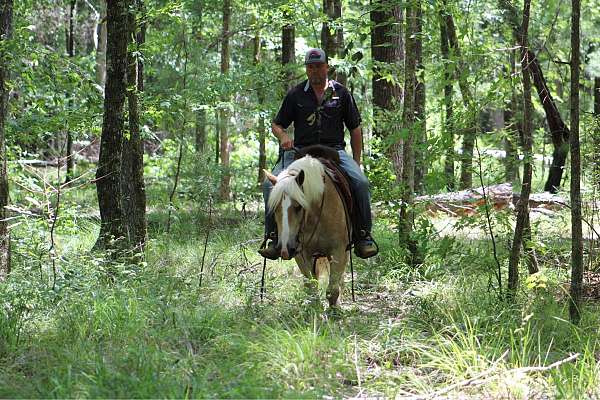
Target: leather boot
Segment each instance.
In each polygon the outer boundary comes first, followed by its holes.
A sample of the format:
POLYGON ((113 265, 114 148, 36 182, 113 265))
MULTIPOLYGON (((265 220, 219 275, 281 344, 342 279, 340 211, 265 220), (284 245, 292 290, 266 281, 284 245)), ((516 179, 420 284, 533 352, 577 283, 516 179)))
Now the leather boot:
POLYGON ((370 233, 363 230, 362 229, 359 233, 358 237, 355 241, 354 250, 355 255, 359 257, 364 259, 372 257, 378 254, 379 249, 377 243, 373 239, 370 233))
POLYGON ((278 244, 278 238, 276 233, 272 233, 266 237, 261 247, 258 251, 259 254, 264 257, 272 260, 276 260, 280 258, 281 252, 281 248, 278 244), (268 239, 269 243, 265 245, 268 239))

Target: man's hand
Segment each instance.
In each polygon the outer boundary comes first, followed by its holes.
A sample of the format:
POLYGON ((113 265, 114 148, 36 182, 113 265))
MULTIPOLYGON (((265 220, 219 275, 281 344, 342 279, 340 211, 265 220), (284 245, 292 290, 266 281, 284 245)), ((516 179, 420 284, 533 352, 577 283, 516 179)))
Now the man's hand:
POLYGON ((285 150, 289 150, 293 148, 294 146, 294 141, 285 133, 283 133, 280 138, 279 137, 281 147, 285 150))
POLYGON ((288 136, 284 128, 276 123, 272 123, 272 131, 275 136, 276 136, 280 143, 280 146, 285 150, 289 150, 293 148, 294 147, 294 143, 292 139, 288 136))

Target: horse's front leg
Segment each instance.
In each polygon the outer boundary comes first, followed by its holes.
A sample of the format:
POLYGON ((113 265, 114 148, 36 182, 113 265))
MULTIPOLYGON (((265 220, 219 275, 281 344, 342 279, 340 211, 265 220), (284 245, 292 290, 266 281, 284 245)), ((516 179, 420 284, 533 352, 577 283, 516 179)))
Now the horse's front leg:
POLYGON ((343 288, 343 280, 347 259, 347 253, 344 248, 335 251, 330 261, 330 270, 328 288, 327 286, 326 294, 330 307, 339 307, 341 300, 341 292, 343 288))
POLYGON ((309 297, 314 298, 318 298, 318 282, 314 274, 313 269, 313 259, 305 254, 303 254, 295 258, 297 264, 301 272, 304 276, 304 287, 305 291, 309 297))

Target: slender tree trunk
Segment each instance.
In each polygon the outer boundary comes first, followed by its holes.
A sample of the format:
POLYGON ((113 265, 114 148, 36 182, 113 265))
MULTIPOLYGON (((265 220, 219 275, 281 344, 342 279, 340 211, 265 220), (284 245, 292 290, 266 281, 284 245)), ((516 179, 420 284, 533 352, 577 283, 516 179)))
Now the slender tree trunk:
MULTIPOLYGON (((194 134, 195 140, 195 151, 197 155, 202 155, 206 149, 207 141, 207 112, 206 108, 202 107, 196 111, 195 130, 194 134)), ((193 25, 193 29, 192 36, 196 38, 198 46, 202 46, 203 31, 204 6, 205 6, 204 2, 197 2, 197 11, 196 15, 199 21, 198 23, 193 25)))
POLYGON ((571 273, 570 304, 569 308, 571 321, 576 324, 580 322, 580 308, 582 291, 583 271, 583 253, 582 220, 580 185, 581 174, 579 128, 579 117, 580 43, 580 0, 572 0, 571 35, 571 83, 570 106, 570 122, 571 128, 570 137, 571 159, 571 183, 570 187, 571 201, 572 247, 571 263, 572 269, 571 273))
MULTIPOLYGON (((69 5, 69 9, 68 28, 66 37, 67 41, 66 45, 69 58, 73 59, 75 54, 74 43, 74 32, 75 14, 76 0, 70 0, 69 5)), ((66 176, 65 181, 69 182, 72 180, 74 172, 73 138, 72 133, 67 125, 66 165, 66 176)), ((68 100, 67 104, 70 110, 72 109, 73 103, 70 92, 67 94, 68 100)))
POLYGON ((466 78, 469 69, 462 57, 453 17, 450 12, 446 10, 445 18, 449 44, 454 56, 458 61, 458 68, 455 68, 455 77, 458 82, 465 107, 467 111, 467 123, 464 132, 461 158, 460 181, 460 188, 465 189, 472 187, 473 160, 473 156, 477 118, 476 117, 477 113, 473 102, 473 98, 466 78))
POLYGON ((214 128, 215 134, 215 164, 219 164, 220 152, 220 110, 217 108, 215 108, 215 124, 214 128))
POLYGON ((111 240, 125 237, 121 202, 120 177, 124 120, 123 109, 126 93, 127 49, 129 34, 127 19, 127 11, 129 7, 129 1, 117 0, 107 0, 107 72, 103 123, 100 148, 100 152, 96 177, 97 192, 101 219, 101 226, 97 246, 114 247, 111 240))
MULTIPOLYGON (((506 134, 504 138, 504 147, 506 152, 506 156, 504 161, 505 171, 505 181, 515 184, 517 180, 518 170, 518 146, 520 134, 519 123, 517 120, 515 113, 518 107, 516 97, 516 91, 513 84, 511 87, 511 99, 509 103, 505 108, 504 113, 504 118, 506 134)), ((514 76, 516 72, 515 67, 516 58, 515 55, 515 50, 511 50, 509 56, 509 69, 510 77, 514 76)))
POLYGON ((293 87, 293 66, 295 62, 295 25, 291 24, 284 25, 282 29, 282 57, 281 61, 284 72, 284 92, 286 92, 293 87))
MULTIPOLYGON (((142 58, 135 55, 141 51, 144 38, 143 25, 138 32, 136 21, 136 12, 130 11, 128 17, 131 45, 127 55, 128 62, 127 81, 128 86, 127 95, 129 123, 129 138, 124 138, 121 172, 122 205, 124 214, 124 226, 131 249, 143 250, 147 235, 146 198, 143 171, 143 143, 140 132, 139 109, 139 95, 143 90, 143 76, 139 76, 143 65, 142 58)), ((143 16, 143 0, 135 0, 137 4, 137 14, 143 16)))
POLYGON ((415 152, 414 148, 415 138, 415 120, 417 80, 416 73, 416 48, 417 20, 418 10, 421 6, 420 0, 416 0, 408 5, 406 9, 406 24, 405 41, 406 45, 405 62, 405 75, 404 104, 402 118, 402 127, 407 130, 408 134, 404 141, 403 152, 404 165, 402 171, 402 203, 400 211, 400 236, 402 241, 407 247, 411 256, 410 264, 414 266, 418 263, 418 258, 416 244, 412 237, 412 227, 414 223, 414 215, 413 204, 415 185, 415 152))
POLYGON ((426 115, 426 98, 425 75, 425 70, 423 62, 423 40, 424 36, 423 27, 423 14, 422 9, 419 3, 416 9, 416 28, 415 45, 416 67, 415 110, 416 124, 416 128, 415 164, 414 185, 416 193, 424 193, 424 180, 427 173, 427 138, 426 115))
MULTIPOLYGON (((330 59, 336 55, 339 59, 344 57, 343 50, 344 46, 343 33, 341 26, 335 28, 331 27, 334 23, 341 24, 342 10, 342 0, 323 0, 323 9, 327 20, 323 22, 321 34, 321 45, 330 59)), ((343 73, 330 69, 330 76, 344 85, 346 85, 346 77, 343 73)))
POLYGON ((207 116, 206 109, 202 108, 197 111, 196 115, 195 134, 195 149, 196 153, 201 154, 203 153, 206 145, 207 135, 207 116))
MULTIPOLYGON (((529 70, 538 95, 539 100, 543 107, 552 139, 553 147, 553 160, 549 172, 548 178, 543 189, 550 192, 556 193, 559 189, 566 160, 569 150, 569 139, 570 133, 560 114, 550 91, 548 87, 538 59, 533 51, 528 49, 528 58, 530 61, 529 70)), ((499 0, 499 4, 505 11, 505 15, 516 36, 520 36, 522 27, 518 20, 518 13, 516 9, 509 0, 499 0)))
POLYGON ((446 8, 445 10, 446 1, 443 1, 444 7, 439 10, 440 26, 440 44, 442 59, 444 63, 444 104, 445 110, 443 130, 446 150, 444 165, 444 170, 446 181, 446 186, 449 191, 454 191, 456 187, 455 182, 455 168, 454 164, 455 160, 454 124, 453 107, 453 89, 451 68, 450 61, 449 42, 445 18, 446 8))
POLYGON ((600 117, 600 77, 595 77, 594 82, 594 114, 596 118, 600 117))
POLYGON ((99 20, 97 26, 97 40, 98 42, 96 50, 96 83, 104 89, 106 77, 106 56, 107 40, 106 17, 106 0, 99 0, 100 10, 99 20))
MULTIPOLYGON (((9 195, 7 168, 7 156, 5 139, 6 133, 5 129, 8 113, 9 88, 7 82, 10 78, 10 72, 8 68, 8 63, 5 52, 1 52, 0 55, 0 282, 4 281, 10 272, 10 234, 8 226, 6 207, 8 205, 9 195)), ((4 48, 7 41, 11 39, 12 33, 13 0, 0 0, 0 45, 4 48)))
MULTIPOLYGON (((264 109, 265 96, 262 87, 257 88, 257 94, 259 109, 258 117, 259 151, 259 158, 257 178, 259 185, 265 180, 264 170, 266 167, 266 126, 264 113, 264 109)), ((261 63, 261 46, 260 31, 256 30, 253 42, 253 60, 255 67, 259 67, 261 63)))
POLYGON ((532 169, 532 132, 531 119, 533 108, 531 97, 531 86, 530 75, 527 69, 529 68, 528 49, 528 32, 530 13, 530 0, 525 0, 523 13, 522 34, 520 38, 522 65, 523 91, 523 102, 524 106, 523 113, 524 153, 523 181, 522 185, 521 194, 517 207, 518 211, 516 224, 509 262, 509 272, 508 283, 509 293, 514 294, 518 286, 519 278, 519 273, 518 269, 521 246, 523 242, 523 237, 525 229, 528 224, 529 216, 528 202, 531 191, 532 169))
MULTIPOLYGON (((595 187, 600 190, 600 133, 597 129, 593 134, 594 152, 594 168, 593 168, 595 187)), ((600 77, 595 77, 594 82, 593 96, 594 98, 594 114, 596 121, 596 126, 600 126, 600 77)))
MULTIPOLYGON (((229 155, 228 119, 228 112, 223 108, 220 114, 220 155, 222 170, 222 175, 219 190, 219 195, 222 200, 228 200, 230 197, 230 180, 231 176, 229 171, 230 165, 229 155)), ((222 40, 221 55, 221 73, 226 76, 229 72, 230 55, 229 46, 229 34, 231 14, 231 0, 223 0, 222 40)))

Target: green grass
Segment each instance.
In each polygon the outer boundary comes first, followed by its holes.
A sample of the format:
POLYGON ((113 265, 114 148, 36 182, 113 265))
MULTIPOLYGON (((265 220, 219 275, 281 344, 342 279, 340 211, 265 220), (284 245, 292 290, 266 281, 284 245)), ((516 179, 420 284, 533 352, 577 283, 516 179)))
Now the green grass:
POLYGON ((216 207, 205 260, 203 286, 199 287, 204 238, 207 225, 206 206, 184 205, 177 210, 170 235, 165 234, 166 210, 154 210, 149 218, 151 236, 144 264, 110 263, 99 253, 90 253, 98 228, 95 220, 65 218, 58 228, 58 273, 55 288, 47 248, 47 227, 43 221, 26 220, 14 230, 13 272, 9 281, 0 286, 0 397, 38 398, 63 397, 133 398, 148 397, 274 398, 278 397, 311 398, 319 397, 431 395, 435 393, 490 398, 549 396, 563 398, 583 398, 597 394, 599 373, 596 358, 599 342, 597 305, 587 304, 580 328, 568 323, 564 300, 556 300, 568 272, 553 267, 552 248, 546 249, 548 262, 544 267, 545 285, 523 286, 514 305, 499 302, 496 293, 489 289, 492 261, 484 257, 490 250, 487 241, 437 238, 421 233, 428 252, 425 265, 416 270, 405 265, 394 234, 381 219, 375 229, 383 254, 369 263, 355 259, 357 302, 353 303, 346 289, 341 313, 330 312, 307 301, 298 272, 292 262, 268 262, 267 295, 262 303, 259 298, 261 262, 255 252, 262 229, 260 216, 250 213, 245 218, 233 208, 216 207), (524 367, 547 366, 574 353, 581 353, 577 360, 546 371, 526 371, 524 367), (479 376, 473 383, 460 384, 479 376))

